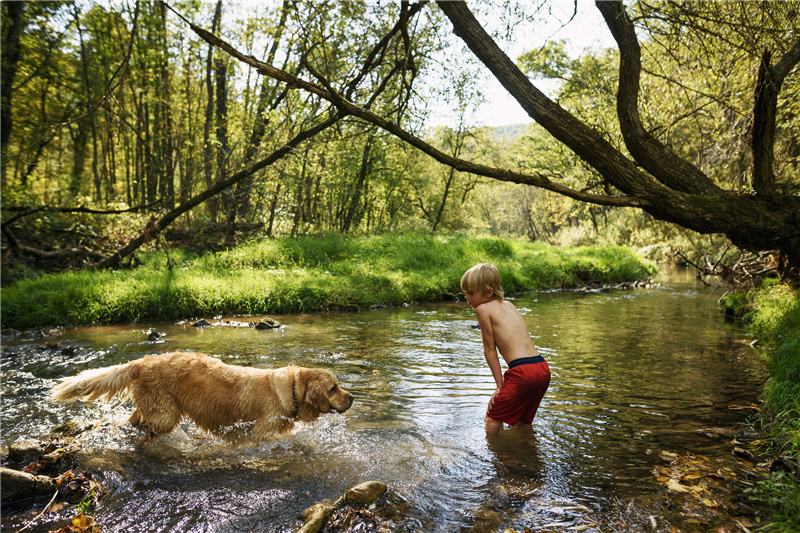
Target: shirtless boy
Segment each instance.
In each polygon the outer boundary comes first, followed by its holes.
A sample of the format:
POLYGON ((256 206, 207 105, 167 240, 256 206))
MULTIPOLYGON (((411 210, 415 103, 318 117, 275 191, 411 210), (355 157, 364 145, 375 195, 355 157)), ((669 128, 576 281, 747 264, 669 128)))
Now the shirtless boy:
POLYGON ((522 316, 512 303, 504 300, 499 271, 493 264, 481 263, 468 270, 462 277, 460 284, 470 306, 475 309, 482 337, 484 355, 498 388, 491 397, 485 420, 486 436, 497 436, 504 423, 529 434, 532 430, 532 421, 550 382, 550 370, 548 364, 539 353, 532 340, 522 316), (502 356, 509 368, 504 375, 501 370, 498 353, 502 356))

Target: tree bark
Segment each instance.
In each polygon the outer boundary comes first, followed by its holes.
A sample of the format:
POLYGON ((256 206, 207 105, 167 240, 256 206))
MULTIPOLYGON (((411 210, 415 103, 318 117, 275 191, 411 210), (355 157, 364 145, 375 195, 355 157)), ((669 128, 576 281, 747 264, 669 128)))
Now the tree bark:
MULTIPOLYGON (((87 53, 79 18, 79 11, 76 5, 74 15, 79 38, 81 62, 87 110, 92 108, 92 85, 89 78, 89 58, 87 53)), ((94 197, 97 202, 100 202, 102 198, 102 185, 97 166, 98 161, 98 153, 97 132, 94 112, 89 114, 89 122, 92 138, 92 171, 94 190, 94 197)))
POLYGON ((360 205, 366 180, 371 171, 371 153, 374 139, 370 136, 367 140, 362 153, 362 159, 358 174, 356 178, 354 186, 341 228, 342 233, 348 233, 352 228, 355 220, 356 225, 359 218, 360 205))
POLYGON ((774 67, 770 67, 771 55, 770 50, 765 50, 759 69, 755 90, 752 138, 753 170, 753 188, 760 196, 772 196, 775 192, 774 159, 774 147, 776 128, 777 100, 783 80, 790 70, 800 62, 800 40, 774 67))
POLYGON ((69 128, 73 141, 73 156, 69 187, 69 193, 72 198, 78 195, 80 191, 85 164, 86 152, 86 146, 88 139, 86 129, 78 125, 76 133, 72 133, 72 128, 69 128))
MULTIPOLYGON (((8 33, 4 37, 1 51, 3 72, 0 78, 0 152, 5 157, 6 149, 13 127, 12 91, 20 56, 19 41, 25 24, 23 16, 27 2, 19 1, 14 2, 5 2, 4 7, 7 11, 10 22, 8 33)), ((6 158, 3 156, 2 174, 5 175, 5 168, 6 158)))
POLYGON ((175 168, 174 153, 173 120, 171 105, 171 78, 168 65, 168 52, 166 18, 166 8, 163 3, 159 3, 158 22, 158 41, 160 48, 158 62, 159 82, 158 80, 157 99, 160 117, 158 134, 159 166, 159 195, 166 209, 171 209, 174 205, 175 198, 174 183, 174 172, 175 168))
MULTIPOLYGON (((215 60, 215 83, 216 87, 215 108, 215 118, 216 126, 215 130, 216 146, 216 166, 215 183, 223 180, 227 174, 229 155, 227 120, 228 109, 227 104, 227 66, 223 60, 215 60)), ((225 215, 229 217, 228 223, 234 223, 236 209, 232 205, 231 191, 226 191, 223 197, 222 207, 225 215)))
MULTIPOLYGON (((210 134, 213 123, 214 109, 214 85, 212 79, 213 53, 214 46, 209 44, 206 63, 206 87, 207 99, 203 140, 204 151, 203 149, 204 174, 206 185, 209 190, 214 185, 212 160, 213 148, 210 141, 210 134)), ((220 23, 222 4, 222 0, 218 0, 216 7, 212 24, 212 32, 217 31, 220 23)), ((216 222, 218 207, 218 198, 213 198, 207 203, 212 220, 216 222)))

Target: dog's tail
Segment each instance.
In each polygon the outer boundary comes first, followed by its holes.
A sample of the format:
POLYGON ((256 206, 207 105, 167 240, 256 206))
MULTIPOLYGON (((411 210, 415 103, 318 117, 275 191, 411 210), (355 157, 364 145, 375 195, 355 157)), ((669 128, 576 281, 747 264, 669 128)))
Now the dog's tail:
POLYGON ((128 373, 130 363, 110 367, 87 370, 75 376, 62 378, 60 384, 53 388, 50 392, 51 399, 61 402, 70 402, 81 399, 91 401, 101 398, 109 401, 116 396, 127 396, 127 390, 131 382, 128 373))

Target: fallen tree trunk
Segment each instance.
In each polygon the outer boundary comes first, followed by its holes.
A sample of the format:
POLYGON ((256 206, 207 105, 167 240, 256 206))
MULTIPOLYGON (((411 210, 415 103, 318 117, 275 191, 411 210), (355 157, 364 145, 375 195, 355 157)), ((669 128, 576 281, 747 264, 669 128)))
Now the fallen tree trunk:
POLYGON ((33 475, 22 471, 10 469, 5 467, 0 467, 0 476, 1 482, 0 489, 3 502, 17 501, 23 499, 51 495, 57 487, 57 481, 47 476, 39 475, 33 475))
POLYGON ((2 232, 6 237, 8 241, 10 250, 16 250, 41 260, 48 260, 61 261, 75 259, 92 259, 96 261, 103 261, 107 256, 99 252, 82 247, 49 251, 41 250, 20 243, 6 225, 2 225, 2 232))

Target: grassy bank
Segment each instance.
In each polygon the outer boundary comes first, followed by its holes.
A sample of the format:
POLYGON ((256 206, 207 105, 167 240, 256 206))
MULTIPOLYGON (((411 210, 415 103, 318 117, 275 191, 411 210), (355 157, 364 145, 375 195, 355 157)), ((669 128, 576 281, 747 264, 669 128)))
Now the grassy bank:
POLYGON ((358 308, 448 299, 459 293, 459 280, 464 271, 479 261, 496 263, 502 274, 504 289, 510 294, 547 288, 570 287, 590 281, 608 282, 640 279, 651 275, 656 267, 623 247, 585 247, 561 249, 548 245, 495 238, 438 237, 408 234, 350 238, 337 235, 256 241, 224 252, 196 256, 180 251, 159 252, 145 257, 143 265, 127 271, 67 272, 21 281, 2 289, 2 327, 19 329, 55 325, 169 320, 220 315, 257 315, 358 308))
MULTIPOLYGON (((724 310, 743 318, 752 334, 758 338, 768 362, 770 377, 763 392, 763 405, 760 422, 771 435, 769 453, 775 455, 786 455, 800 461, 800 290, 794 290, 773 280, 769 280, 756 289, 728 296, 722 302, 724 310)), ((751 497, 768 503, 775 509, 767 524, 774 530, 800 532, 800 479, 797 475, 784 472, 773 472, 752 489, 751 497)))

